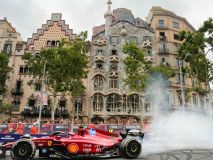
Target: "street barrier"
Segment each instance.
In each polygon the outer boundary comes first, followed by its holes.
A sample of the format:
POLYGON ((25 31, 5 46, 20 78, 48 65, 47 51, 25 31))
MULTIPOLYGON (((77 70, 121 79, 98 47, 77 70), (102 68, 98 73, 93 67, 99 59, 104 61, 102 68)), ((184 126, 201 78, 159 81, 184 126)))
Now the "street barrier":
MULTIPOLYGON (((19 139, 20 137, 21 136, 25 134, 30 134, 30 131, 33 126, 33 124, 27 124, 13 123, 10 123, 6 124, 1 124, 0 127, 0 143, 9 142, 15 141, 19 139), (21 134, 18 133, 23 133, 21 134)), ((45 123, 47 124, 42 124, 41 129, 41 134, 34 134, 30 136, 35 137, 43 137, 49 135, 54 132, 58 131, 62 131, 66 133, 73 132, 73 133, 77 133, 79 126, 79 125, 58 124, 53 124, 45 123)), ((83 125, 85 128, 88 127, 102 130, 107 131, 113 132, 119 134, 120 132, 132 129, 139 129, 141 128, 140 125, 110 125, 104 124, 89 124, 87 125, 83 125)))

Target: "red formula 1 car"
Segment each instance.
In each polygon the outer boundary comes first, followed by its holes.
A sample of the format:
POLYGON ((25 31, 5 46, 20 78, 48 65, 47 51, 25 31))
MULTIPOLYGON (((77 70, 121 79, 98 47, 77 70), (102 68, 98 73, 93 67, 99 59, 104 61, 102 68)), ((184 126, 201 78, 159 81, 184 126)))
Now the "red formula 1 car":
POLYGON ((39 150, 39 158, 51 158, 68 159, 97 158, 111 158, 118 157, 131 158, 135 158, 139 156, 141 152, 142 148, 140 140, 143 135, 131 135, 121 134, 121 136, 116 134, 100 130, 96 130, 92 128, 79 128, 77 134, 71 134, 73 133, 66 134, 63 132, 56 132, 49 136, 42 138, 30 138, 30 136, 24 136, 20 139, 16 141, 11 143, 3 144, 0 148, 0 157, 4 158, 7 150, 10 150, 12 159, 15 160, 28 160, 32 159, 35 155, 36 150, 39 150))

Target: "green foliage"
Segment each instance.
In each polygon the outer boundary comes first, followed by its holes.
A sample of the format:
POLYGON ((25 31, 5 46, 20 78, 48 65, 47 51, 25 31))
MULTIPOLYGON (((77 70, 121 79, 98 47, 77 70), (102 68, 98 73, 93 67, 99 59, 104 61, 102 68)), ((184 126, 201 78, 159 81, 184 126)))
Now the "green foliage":
POLYGON ((5 84, 6 81, 9 77, 9 73, 11 72, 12 68, 8 66, 9 60, 9 55, 5 53, 0 53, 0 94, 2 94, 6 92, 6 88, 7 88, 5 84))
POLYGON ((127 85, 128 86, 130 90, 139 92, 143 90, 145 86, 145 82, 147 77, 146 72, 148 65, 145 61, 144 58, 144 52, 133 43, 129 43, 131 44, 125 44, 123 47, 123 51, 128 55, 124 60, 126 74, 125 85, 127 85))
POLYGON ((151 75, 156 74, 156 73, 160 74, 164 77, 168 79, 175 76, 175 71, 168 66, 161 64, 158 66, 154 66, 150 68, 149 73, 151 75))
POLYGON ((180 45, 178 52, 178 56, 182 59, 186 58, 185 59, 189 64, 189 68, 188 73, 192 76, 190 77, 195 77, 201 82, 207 82, 213 79, 213 74, 212 76, 213 70, 213 66, 212 62, 208 61, 205 56, 211 51, 213 51, 213 21, 211 17, 209 20, 205 21, 203 25, 197 30, 199 31, 192 32, 194 33, 187 31, 182 31, 180 34, 181 41, 182 39, 184 44, 180 45))
POLYGON ((8 104, 6 104, 2 103, 1 105, 0 103, 0 113, 9 114, 13 113, 12 112, 12 105, 8 104))
POLYGON ((45 73, 45 81, 46 87, 49 91, 55 95, 59 92, 70 93, 74 96, 79 96, 77 95, 83 94, 85 88, 81 79, 86 78, 87 74, 87 70, 86 70, 88 62, 88 58, 86 54, 87 50, 86 44, 87 32, 82 32, 75 40, 70 42, 63 40, 61 44, 60 44, 58 48, 50 48, 41 50, 40 55, 34 55, 30 53, 25 53, 23 59, 27 64, 33 68, 33 79, 29 83, 30 86, 42 80, 43 71, 44 65, 46 66, 45 73))
POLYGON ((149 76, 158 74, 162 76, 167 79, 172 77, 175 76, 175 72, 168 66, 166 66, 162 64, 158 66, 152 66, 148 63, 146 62, 144 58, 144 54, 145 54, 143 50, 139 48, 136 44, 132 43, 128 44, 126 44, 123 46, 123 50, 126 55, 127 53, 127 57, 123 61, 125 65, 126 77, 124 81, 126 86, 128 86, 130 90, 138 92, 142 92, 144 90, 145 86, 149 80, 149 76))
POLYGON ((201 87, 197 87, 193 88, 193 90, 194 91, 201 95, 205 95, 209 93, 209 90, 204 89, 201 87))

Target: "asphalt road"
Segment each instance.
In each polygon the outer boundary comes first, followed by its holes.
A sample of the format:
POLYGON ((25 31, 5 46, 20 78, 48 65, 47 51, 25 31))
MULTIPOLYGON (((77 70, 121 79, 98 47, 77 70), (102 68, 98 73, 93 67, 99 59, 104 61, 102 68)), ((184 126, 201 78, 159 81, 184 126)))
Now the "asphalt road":
MULTIPOLYGON (((213 148, 212 150, 206 149, 185 149, 183 150, 167 151, 160 153, 154 153, 147 155, 143 155, 137 160, 213 160, 213 148)), ((8 155, 5 159, 6 160, 11 160, 10 156, 9 158, 9 152, 8 155)), ((118 158, 115 160, 123 160, 125 159, 118 158)), ((37 159, 35 158, 35 160, 39 160, 37 159)))

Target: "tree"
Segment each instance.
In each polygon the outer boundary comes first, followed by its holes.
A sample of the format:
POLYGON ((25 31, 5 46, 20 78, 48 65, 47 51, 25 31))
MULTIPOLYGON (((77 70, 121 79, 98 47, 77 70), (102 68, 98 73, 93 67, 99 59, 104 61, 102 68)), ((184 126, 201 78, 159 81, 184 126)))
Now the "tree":
POLYGON ((58 48, 42 49, 39 55, 34 55, 31 53, 27 53, 23 56, 23 60, 25 60, 26 64, 33 68, 33 79, 29 83, 30 86, 42 80, 43 73, 45 65, 45 82, 46 88, 49 92, 53 94, 53 105, 51 109, 51 117, 54 121, 54 115, 56 107, 56 99, 58 93, 71 94, 73 97, 80 96, 83 94, 85 87, 81 79, 86 78, 87 74, 87 70, 86 70, 88 62, 88 58, 86 54, 88 50, 87 49, 87 42, 86 40, 87 36, 87 32, 83 32, 73 41, 67 41, 63 40, 61 44, 60 44, 58 48))
POLYGON ((159 74, 160 75, 168 80, 170 78, 174 76, 175 76, 175 74, 174 70, 170 68, 170 67, 163 64, 153 66, 145 61, 144 56, 145 55, 144 51, 135 44, 133 43, 129 43, 131 44, 126 44, 123 46, 123 50, 126 55, 127 53, 127 57, 124 60, 125 70, 126 74, 125 83, 129 88, 129 89, 133 91, 142 92, 148 83, 150 76, 159 74))
POLYGON ((198 29, 199 30, 194 32, 186 31, 181 31, 180 34, 180 38, 183 42, 180 46, 178 51, 178 55, 181 59, 185 59, 183 58, 186 57, 186 62, 190 63, 189 64, 189 67, 188 72, 192 78, 196 78, 199 82, 198 86, 201 82, 206 82, 207 85, 209 85, 209 80, 210 82, 213 78, 213 74, 212 76, 213 70, 213 64, 205 57, 208 53, 213 51, 213 22, 212 18, 210 18, 206 21, 204 21, 203 25, 198 29))
POLYGON ((6 92, 7 88, 5 83, 6 81, 9 77, 9 73, 11 72, 12 68, 8 66, 9 60, 9 55, 3 52, 4 53, 0 53, 0 94, 4 94, 6 92))
POLYGON ((126 77, 124 81, 126 86, 128 86, 130 90, 138 92, 142 92, 145 86, 145 82, 147 78, 147 76, 146 72, 149 67, 148 62, 147 64, 144 58, 144 52, 139 48, 138 48, 136 44, 132 43, 128 44, 128 43, 123 46, 123 50, 126 55, 127 53, 127 57, 126 57, 123 62, 125 66, 126 77))

